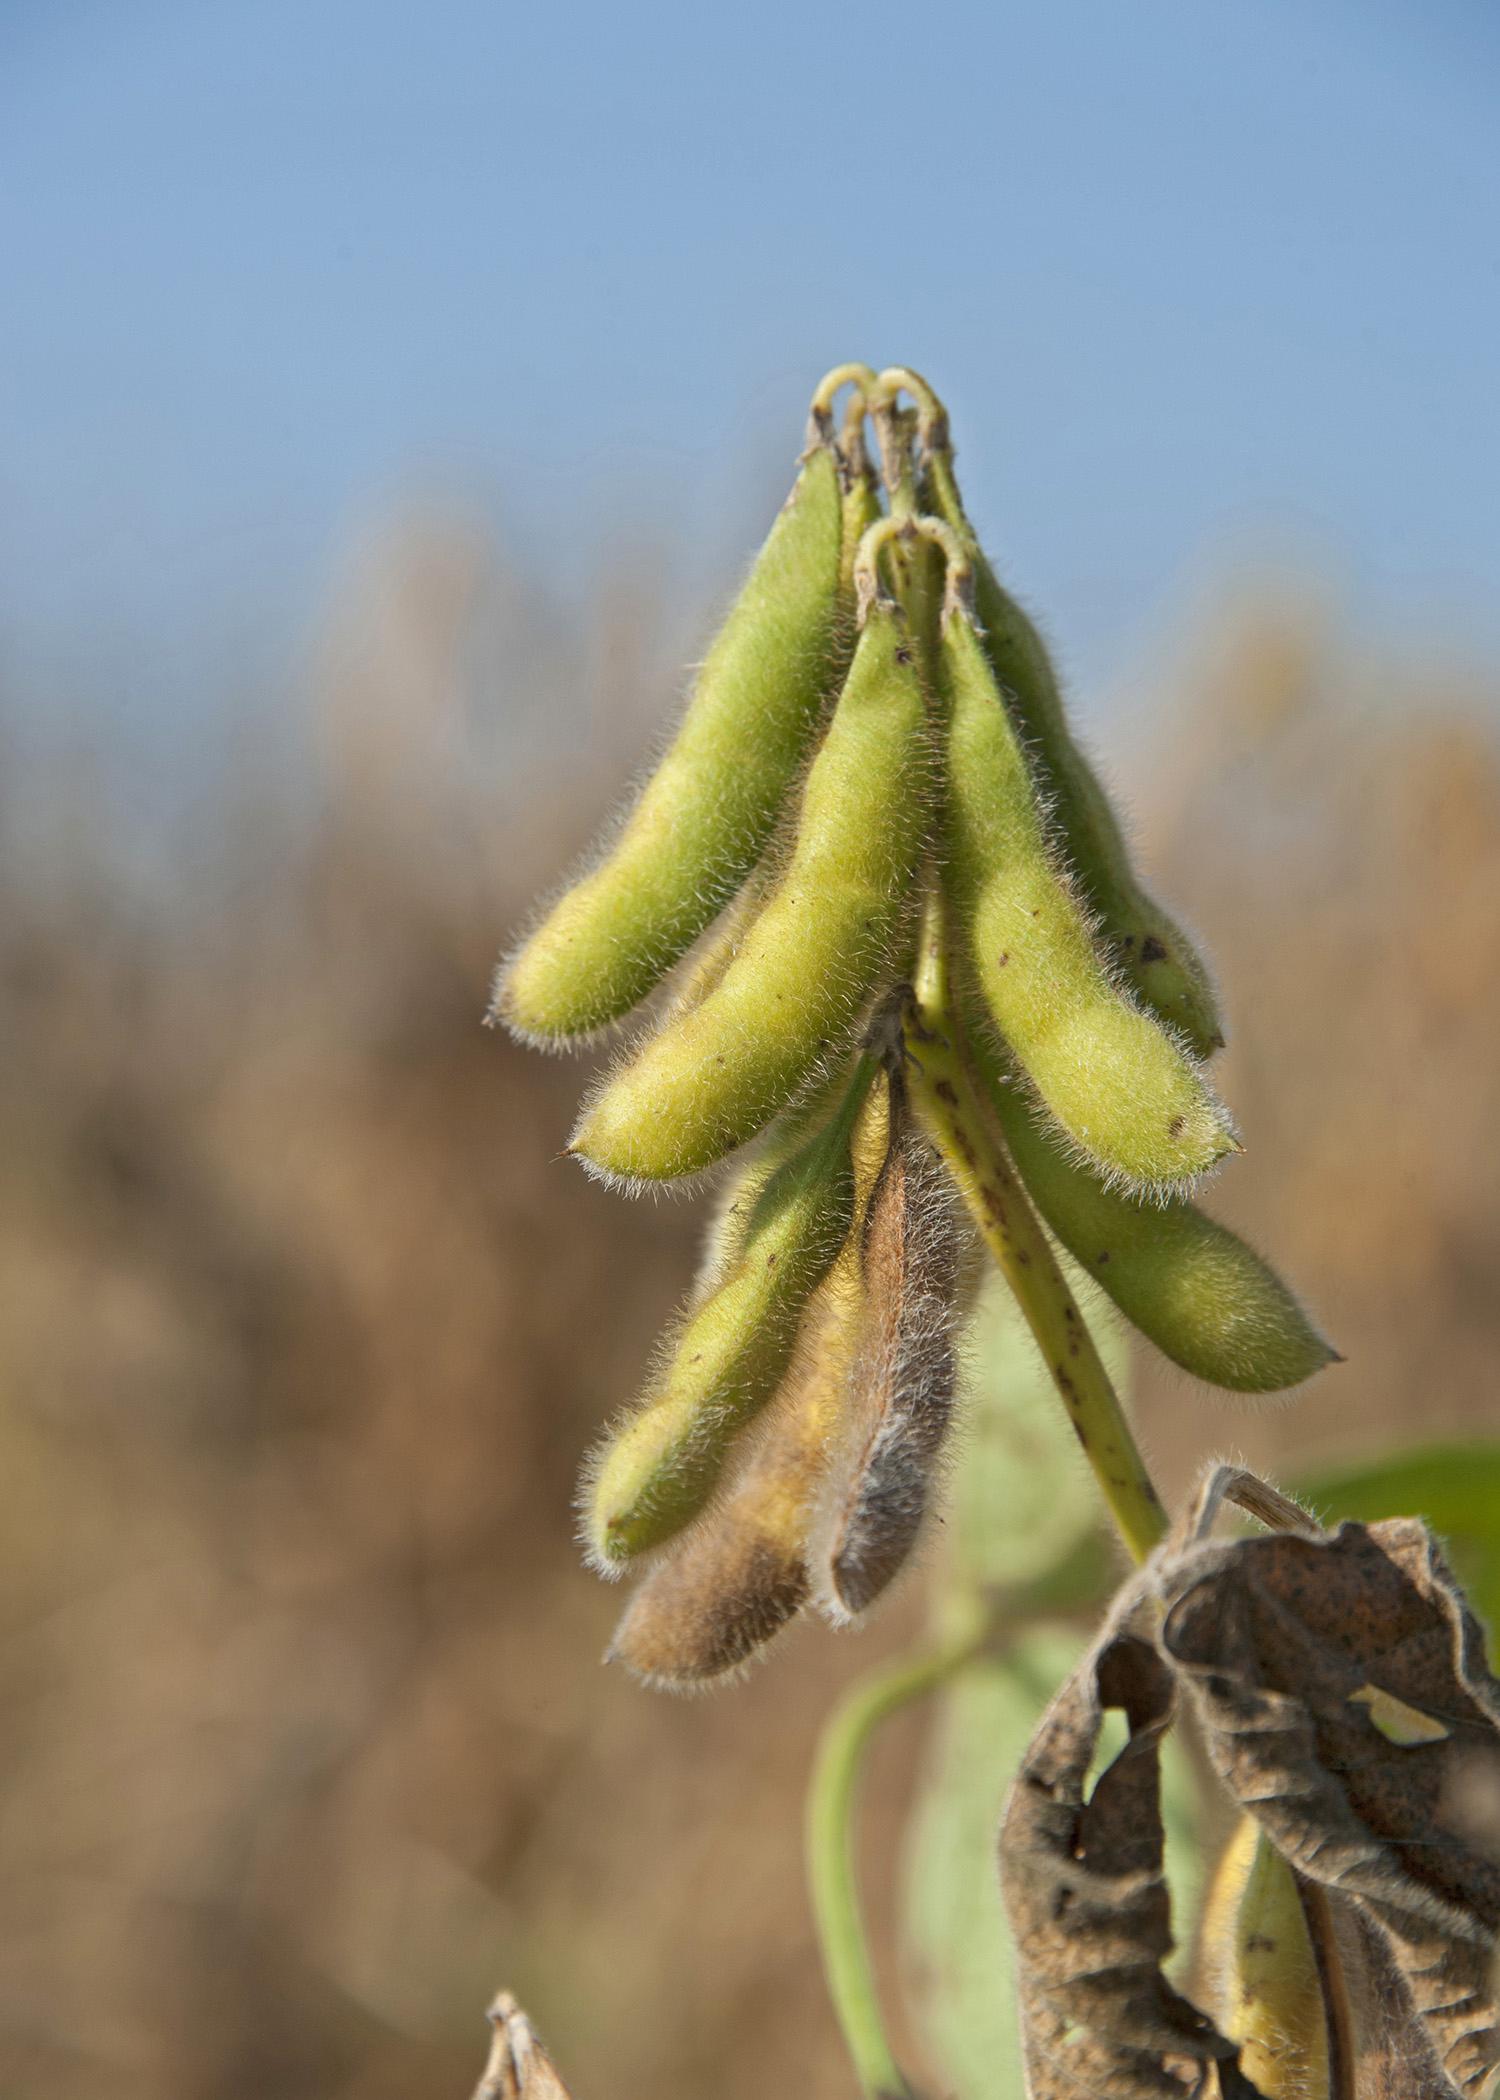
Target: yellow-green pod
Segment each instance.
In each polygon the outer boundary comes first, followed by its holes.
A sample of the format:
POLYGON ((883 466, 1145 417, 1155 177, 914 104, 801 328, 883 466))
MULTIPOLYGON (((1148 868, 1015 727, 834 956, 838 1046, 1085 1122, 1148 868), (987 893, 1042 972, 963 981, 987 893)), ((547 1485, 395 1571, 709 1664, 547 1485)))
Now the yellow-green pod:
POLYGON ((1239 2067, 1264 2100, 1330 2100, 1328 2019, 1318 1962, 1295 1876, 1250 1816, 1242 1818, 1217 1866, 1204 1905, 1200 1959, 1211 1989, 1211 2009, 1224 2036, 1240 2044, 1239 2067))
POLYGON ((1189 937, 1139 885, 1118 819, 1092 767, 1070 735, 1056 675, 1044 643, 1028 616, 999 583, 965 516, 953 474, 951 454, 939 448, 928 463, 928 491, 937 512, 961 537, 973 565, 976 613, 989 659, 1025 739, 1028 757, 1048 805, 1049 821, 1083 898, 1097 918, 1110 957, 1142 1002, 1181 1034, 1200 1058, 1223 1046, 1222 1026, 1210 973, 1189 937))
POLYGON ((780 1386, 792 1357, 799 1322, 811 1294, 833 1264, 849 1234, 856 1195, 850 1135, 870 1081, 866 1065, 831 1123, 772 1173, 757 1198, 739 1250, 716 1287, 689 1311, 638 1408, 624 1419, 595 1455, 585 1477, 586 1539, 594 1565, 613 1574, 636 1555, 666 1541, 702 1510, 716 1486, 731 1441, 780 1386))
POLYGON ((1025 757, 968 606, 951 590, 943 621, 940 660, 950 714, 947 873, 957 919, 969 945, 976 982, 986 1005, 1042 1102, 1079 1151, 1103 1174, 1142 1187, 1172 1186, 1202 1172, 1237 1146, 1226 1117, 1181 1043, 1123 991, 1100 957, 1086 909, 1050 851, 1025 757))
MULTIPOLYGON (((729 1269, 740 1256, 762 1192, 777 1169, 803 1151, 815 1135, 843 1110, 849 1090, 856 1082, 864 1052, 859 1052, 807 1093, 736 1164, 719 1191, 710 1215, 690 1306, 697 1306, 724 1278, 729 1269)), ((856 1137, 856 1179, 860 1146, 880 1088, 867 1097, 856 1137)))
POLYGON ((1106 1186, 1085 1167, 1063 1155, 1053 1135, 1039 1125, 1032 1104, 979 1027, 971 1027, 970 1048, 1000 1121, 1014 1163, 1050 1230, 1140 1332, 1178 1366, 1213 1385, 1240 1392, 1274 1392, 1301 1383, 1338 1358, 1274 1270, 1242 1240, 1182 1196, 1143 1200, 1106 1186))
POLYGON ((700 671, 678 733, 602 861, 562 897, 505 967, 497 981, 494 1015, 523 1038, 558 1044, 583 1037, 630 1011, 649 993, 735 891, 764 849, 800 766, 824 701, 835 681, 844 503, 840 463, 830 443, 818 441, 806 455, 797 482, 700 671))
POLYGON ((570 1146, 595 1171, 628 1181, 657 1181, 698 1173, 749 1140, 786 1107, 853 1030, 891 969, 910 916, 912 888, 928 830, 931 766, 925 692, 897 607, 877 598, 868 608, 850 670, 824 741, 807 774, 790 859, 716 986, 693 1011, 673 1018, 610 1078, 586 1109, 570 1146))
POLYGON ((810 1300, 788 1374, 754 1432, 755 1441, 727 1489, 641 1579, 614 1635, 609 1655, 657 1688, 697 1689, 738 1670, 801 1610, 809 1592, 806 1540, 833 1442, 861 1323, 856 1234, 810 1300))

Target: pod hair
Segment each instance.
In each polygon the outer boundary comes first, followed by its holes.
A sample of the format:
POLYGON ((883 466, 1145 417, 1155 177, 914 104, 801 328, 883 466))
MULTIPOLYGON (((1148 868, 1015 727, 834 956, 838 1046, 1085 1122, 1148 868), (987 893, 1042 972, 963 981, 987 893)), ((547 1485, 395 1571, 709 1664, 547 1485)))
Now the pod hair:
POLYGON ((586 1465, 581 1496, 586 1550, 597 1571, 609 1575, 682 1530, 708 1504, 735 1435, 775 1394, 791 1360, 799 1322, 812 1292, 833 1264, 851 1229, 855 1190, 850 1138, 872 1076, 865 1065, 830 1123, 772 1171, 756 1197, 739 1247, 720 1281, 694 1305, 667 1344, 641 1403, 614 1427, 586 1465))
POLYGON ((586 1105, 569 1147, 593 1172, 625 1186, 700 1174, 761 1131, 853 1037, 897 957, 913 915, 915 877, 926 842, 932 799, 932 758, 923 680, 898 609, 887 600, 868 604, 854 659, 826 735, 806 775, 795 840, 786 866, 719 981, 694 1009, 671 1020, 611 1074, 586 1105))
POLYGON ((594 868, 566 890, 501 967, 491 1014, 524 1041, 555 1046, 585 1041, 639 1005, 733 894, 762 852, 792 786, 830 686, 835 683, 844 510, 843 472, 831 444, 818 441, 805 454, 796 483, 698 674, 677 734, 594 868))
POLYGON ((1238 1147, 1227 1117, 1180 1039, 1136 1003, 1101 953, 1090 915, 1054 856, 1043 828, 1027 764, 969 608, 951 573, 939 652, 950 714, 947 868, 959 923, 984 1003, 1051 1117, 1098 1172, 1133 1187, 1178 1187, 1238 1147))
POLYGON ((967 518, 953 471, 952 454, 945 437, 930 450, 923 486, 928 500, 962 543, 972 568, 976 615, 989 661, 1023 739, 1052 834, 1086 902, 1099 918, 1106 948, 1141 1002, 1184 1038, 1196 1056, 1207 1057, 1223 1046, 1223 1029, 1212 976, 1198 949, 1174 919, 1143 889, 1135 873, 1126 834, 1088 756, 1070 730, 1058 680, 1047 647, 1028 614, 1001 585, 967 518))
POLYGON ((1145 1337, 1188 1374, 1236 1394, 1270 1394, 1298 1385, 1338 1358, 1286 1284, 1255 1250, 1180 1194, 1156 1194, 1147 1200, 1107 1186, 1085 1164, 1066 1156, 981 1024, 970 1003, 970 1056, 1001 1125, 1013 1162, 1045 1222, 1071 1256, 1145 1337))
POLYGON ((686 1532, 668 1544, 638 1584, 615 1633, 608 1655, 656 1688, 693 1692, 735 1675, 801 1610, 809 1591, 806 1539, 836 1433, 851 1364, 861 1335, 860 1228, 889 1147, 889 1087, 884 1075, 877 1075, 858 1111, 851 1145, 856 1222, 829 1273, 812 1293, 800 1326, 792 1362, 774 1399, 744 1436, 733 1477, 686 1532))
POLYGON ((747 1435, 748 1446, 732 1480, 681 1538, 669 1546, 639 1582, 619 1622, 606 1659, 622 1661, 634 1675, 656 1688, 691 1692, 736 1675, 801 1611, 809 1595, 806 1539, 859 1330, 857 1280, 842 1259, 811 1299, 792 1366, 764 1416, 747 1435))
POLYGON ((861 1246, 861 1341, 846 1391, 838 1445, 830 1464, 812 1540, 811 1560, 818 1606, 833 1623, 847 1624, 864 1613, 904 1566, 920 1531, 952 1413, 957 1373, 956 1334, 966 1238, 952 1190, 908 1110, 898 1080, 892 1077, 891 1143, 867 1213, 861 1246))

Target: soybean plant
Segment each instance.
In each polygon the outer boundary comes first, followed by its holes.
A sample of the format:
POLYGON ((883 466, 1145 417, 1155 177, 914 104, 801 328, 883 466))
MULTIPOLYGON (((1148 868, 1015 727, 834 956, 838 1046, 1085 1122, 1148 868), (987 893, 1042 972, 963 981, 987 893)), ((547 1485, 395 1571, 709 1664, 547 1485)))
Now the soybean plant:
MULTIPOLYGON (((1220 1690, 1255 1659, 1204 1660, 1222 1629, 1211 1614, 1183 1633, 1185 1584, 1227 1581, 1238 1549, 1204 1543, 1224 1500, 1316 1547, 1244 1563, 1334 1638, 1300 1584, 1310 1568, 1338 1572, 1348 1623, 1359 1621, 1358 1581, 1396 1580, 1264 1485, 1220 1473, 1171 1527, 1069 1277, 1083 1272, 1151 1345, 1206 1384, 1253 1394, 1297 1385, 1338 1358, 1271 1265, 1196 1205, 1194 1187, 1240 1145, 1204 1068, 1224 1036, 1209 970, 1180 926, 1141 889, 1108 795, 1072 736, 1047 649, 979 546, 958 488, 947 410, 917 373, 841 365, 816 389, 795 485, 700 672, 677 735, 617 834, 502 966, 492 1014, 526 1040, 575 1045, 632 1016, 632 1033, 588 1101, 569 1148, 587 1169, 627 1190, 723 1175, 701 1275, 644 1386, 585 1467, 581 1499, 588 1556, 603 1575, 639 1574, 609 1653, 651 1686, 695 1690, 732 1676, 809 1609, 838 1627, 859 1621, 909 1562, 937 1499, 954 1417, 963 1417, 961 1330, 982 1256, 997 1265, 1139 1574, 1043 1722, 1007 1816, 1005 1842, 1031 2093, 1164 2093, 1211 2074, 1223 2094, 1345 2093, 1321 2019, 1330 1943, 1315 1946, 1323 1840, 1301 1809, 1264 1813, 1254 1700, 1220 1690), (1213 2022, 1168 1986, 1157 1758, 1182 1679, 1209 1717, 1217 1767, 1250 1817, 1225 1858, 1208 1912, 1228 1973, 1213 2022), (1091 1798, 1084 1787, 1108 1705, 1124 1705, 1132 1740, 1091 1798), (1274 2021, 1308 2030, 1293 2084, 1275 2070, 1274 2021)), ((832 1990, 865 2094, 909 2094, 885 2038, 851 1876, 848 1814, 861 1745, 880 1713, 975 1662, 995 1636, 995 1607, 981 1582, 937 1647, 859 1690, 829 1728, 808 1821, 814 1903, 832 1990)), ((1500 1717, 1500 1690, 1474 1665, 1447 1577, 1430 1579, 1430 1682, 1447 1698, 1438 1649, 1462 1657, 1463 1692, 1487 1727, 1500 1717)), ((1340 1693, 1386 1733, 1432 1719, 1372 1684, 1340 1693)), ((1310 1689, 1291 1671, 1265 1712, 1331 1697, 1332 1663, 1310 1689)), ((1292 1802, 1311 1800, 1297 1756, 1278 1738, 1273 1778, 1292 1802)), ((1411 1952, 1418 2012, 1437 2031, 1446 2006, 1411 1952)), ((1467 2017, 1448 2059, 1488 2067, 1487 2043, 1467 2017)))
POLYGON ((703 1277, 646 1387, 585 1469, 585 1535, 593 1562, 610 1576, 675 1542, 678 1563, 658 1562, 616 1648, 654 1680, 706 1677, 705 1655, 735 1666, 809 1601, 838 1623, 864 1609, 910 1556, 954 1414, 959 1288, 977 1234, 1011 1280, 1117 1514, 1139 1541, 1159 1533, 1162 1516, 1032 1199, 1063 1246, 1173 1361, 1227 1388, 1272 1391, 1311 1375, 1332 1353, 1268 1265, 1187 1201, 1186 1187, 1237 1145, 1194 1051, 1219 1039, 1201 964, 1134 882, 1113 815, 1069 736, 1046 651, 979 551, 958 491, 946 411, 916 374, 849 365, 817 388, 795 486, 699 674, 680 730, 615 840, 501 970, 494 1012, 526 1038, 574 1039, 657 999, 586 1106, 570 1146, 585 1167, 628 1188, 692 1178, 733 1158, 703 1277), (706 1642, 660 1637, 663 1601, 696 1573, 696 1609, 721 1627, 731 1594, 749 1599, 743 1564, 759 1498, 775 1515, 775 1608, 746 1601, 747 1628, 706 1642), (879 1115, 881 1159, 861 1182, 854 1155, 879 1115), (866 425, 877 434, 887 511, 867 462, 866 425), (725 1526, 742 1545, 717 1554, 704 1539, 725 1526))

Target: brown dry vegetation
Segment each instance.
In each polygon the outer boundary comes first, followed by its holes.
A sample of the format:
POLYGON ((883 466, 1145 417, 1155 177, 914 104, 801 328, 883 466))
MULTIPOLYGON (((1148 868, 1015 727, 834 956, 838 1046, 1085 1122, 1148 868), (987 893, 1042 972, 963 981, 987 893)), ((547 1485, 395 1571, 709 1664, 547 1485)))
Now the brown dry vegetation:
MULTIPOLYGON (((0 1803, 0 2092, 140 2100, 463 2095, 483 2058, 482 2008, 502 1980, 525 2001, 584 2100, 843 2093, 848 2087, 810 1944, 797 1859, 800 1792, 814 1729, 836 1685, 901 1638, 917 1606, 911 1592, 865 1637, 799 1631, 747 1687, 694 1703, 662 1701, 597 1665, 619 1601, 581 1569, 570 1532, 574 1469, 599 1420, 626 1396, 690 1266, 695 1220, 687 1205, 627 1206, 558 1160, 580 1070, 524 1054, 477 1026, 495 948, 536 885, 563 868, 651 716, 652 649, 622 612, 575 659, 548 649, 532 605, 490 590, 494 664, 474 666, 478 549, 427 530, 390 550, 333 622, 309 716, 322 799, 224 778, 211 791, 220 849, 167 905, 143 906, 122 871, 130 843, 106 835, 12 865, 0 934, 9 1044, 0 1083, 7 1174, 0 1190, 0 1673, 4 1774, 0 1803), (591 759, 504 773, 455 727, 468 704, 533 711, 520 743, 545 742, 539 693, 559 692, 582 664, 617 731, 591 759)), ((1231 1413, 1155 1365, 1140 1367, 1144 1435, 1175 1490, 1213 1447, 1273 1468, 1295 1453, 1356 1455, 1407 1434, 1496 1425, 1500 1192, 1490 1147, 1500 1116, 1500 779, 1492 692, 1364 667, 1303 620, 1260 616, 1205 642, 1129 768, 1149 867, 1207 937, 1225 981, 1234 1039, 1222 1075, 1251 1145, 1212 1199, 1298 1278, 1348 1357, 1297 1409, 1231 1413)), ((887 1836, 899 1801, 900 1741, 873 1804, 887 1836)))

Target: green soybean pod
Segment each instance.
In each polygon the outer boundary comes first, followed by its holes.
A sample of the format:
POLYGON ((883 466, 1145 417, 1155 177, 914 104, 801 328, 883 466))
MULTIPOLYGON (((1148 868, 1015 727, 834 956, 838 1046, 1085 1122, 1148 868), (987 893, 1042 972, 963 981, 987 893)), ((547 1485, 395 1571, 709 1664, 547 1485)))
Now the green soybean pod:
POLYGON ((584 1496, 588 1550, 594 1565, 607 1575, 676 1534, 702 1510, 714 1490, 733 1438, 779 1388, 792 1359, 798 1326, 811 1294, 833 1265, 849 1233, 856 1199, 851 1134, 870 1081, 864 1065, 834 1120, 772 1173, 757 1197, 740 1247, 719 1284, 694 1306, 675 1334, 642 1402, 609 1436, 586 1470, 584 1496))
POLYGON ((850 670, 822 745, 807 772, 790 859, 718 983, 693 1011, 672 1018, 611 1076, 586 1109, 570 1146, 595 1171, 630 1182, 666 1180, 703 1171, 751 1138, 788 1105, 853 1030, 893 963, 911 914, 913 886, 928 832, 932 767, 923 683, 897 606, 876 597, 868 606, 850 670))
MULTIPOLYGON (((737 1672, 800 1612, 809 1594, 807 1538, 831 1451, 837 1440, 845 1391, 862 1324, 858 1232, 853 1231, 830 1271, 812 1294, 801 1322, 793 1360, 777 1393, 746 1437, 749 1447, 727 1487, 645 1572, 620 1620, 608 1654, 654 1687, 678 1690, 700 1689, 737 1672)), ((860 1158, 864 1125, 884 1108, 871 1092, 854 1143, 856 1183, 865 1180, 860 1158)))
POLYGON ((1086 909, 1051 854, 1025 757, 962 590, 962 572, 952 571, 940 642, 940 663, 950 714, 946 872, 984 1002, 1042 1102, 1081 1153, 1105 1176, 1143 1187, 1171 1186, 1203 1171, 1237 1146, 1223 1111, 1181 1044, 1121 988, 1101 959, 1086 909))
POLYGON ((1143 1003, 1182 1034, 1197 1055, 1204 1058, 1223 1045, 1223 1031, 1211 975, 1189 937, 1142 888, 1132 867, 1128 846, 1107 793, 1069 731, 1059 685, 1046 648, 1032 621, 1001 585, 967 521, 952 469, 952 454, 940 445, 931 452, 927 489, 939 516, 958 534, 973 564, 976 613, 993 670, 1011 705, 1048 806, 1050 820, 1084 900, 1097 917, 1112 959, 1143 1003))
POLYGON ((1240 1238, 1179 1195, 1163 1202, 1140 1200, 1108 1187, 1062 1152, 1038 1122, 1022 1087, 987 1040, 981 1024, 970 1028, 969 1049, 996 1110, 1014 1163, 1050 1230, 1140 1332, 1170 1359, 1194 1376, 1234 1392, 1275 1392, 1299 1384, 1338 1358, 1274 1270, 1240 1238))
POLYGON ((559 1045, 588 1035, 630 1011, 648 994, 730 897, 763 851, 793 783, 835 674, 844 499, 842 466, 831 444, 819 438, 805 457, 796 484, 699 672, 680 729, 603 860, 559 900, 500 973, 492 1013, 524 1039, 559 1045))
MULTIPOLYGON (((670 986, 665 1016, 672 1019, 700 1004, 717 985, 740 948, 772 885, 777 851, 775 842, 713 925, 683 961, 670 986)), ((839 629, 834 648, 838 683, 842 682, 855 645, 855 600, 853 566, 860 540, 881 514, 877 488, 855 422, 840 436, 839 455, 844 486, 842 551, 840 560, 839 629)))

